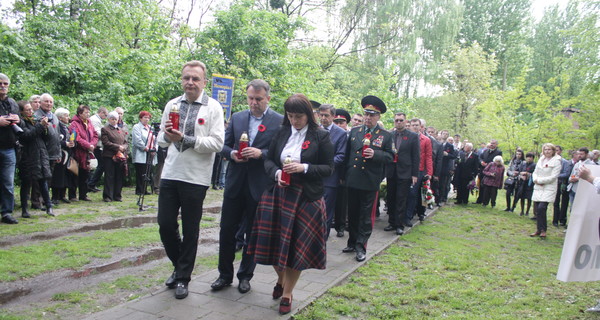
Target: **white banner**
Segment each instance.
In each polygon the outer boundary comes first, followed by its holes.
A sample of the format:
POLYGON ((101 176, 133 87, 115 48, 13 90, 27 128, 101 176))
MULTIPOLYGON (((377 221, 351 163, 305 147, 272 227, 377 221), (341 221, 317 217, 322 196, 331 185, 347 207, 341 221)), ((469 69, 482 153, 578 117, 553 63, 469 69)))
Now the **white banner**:
MULTIPOLYGON (((557 275, 557 279, 565 282, 574 281, 596 281, 600 280, 600 195, 596 193, 594 186, 588 182, 581 180, 578 184, 577 190, 572 209, 564 244, 560 263, 557 275)), ((589 165, 585 167, 590 169, 593 176, 600 177, 600 166, 589 165)))

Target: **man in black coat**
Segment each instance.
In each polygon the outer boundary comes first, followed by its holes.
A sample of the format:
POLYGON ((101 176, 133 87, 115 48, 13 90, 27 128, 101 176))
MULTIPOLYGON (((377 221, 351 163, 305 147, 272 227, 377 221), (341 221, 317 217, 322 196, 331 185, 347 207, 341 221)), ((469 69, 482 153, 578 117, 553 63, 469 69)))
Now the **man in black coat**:
MULTIPOLYGON (((270 85, 264 80, 257 79, 250 82, 246 88, 249 109, 234 114, 226 130, 224 145, 220 155, 230 161, 228 169, 224 194, 220 227, 219 250, 219 277, 211 286, 213 290, 220 290, 232 283, 234 274, 233 262, 235 258, 236 234, 239 225, 243 222, 247 238, 251 230, 258 202, 267 185, 268 179, 264 166, 264 160, 267 155, 269 144, 282 124, 283 116, 268 107, 270 99, 270 85), (239 144, 242 134, 246 134, 248 139, 248 146, 239 154, 239 144)), ((239 281, 238 290, 242 293, 248 292, 251 288, 250 284, 256 264, 252 256, 248 255, 246 245, 244 245, 242 260, 237 275, 239 281)))
POLYGON ((346 248, 342 252, 356 252, 356 260, 360 262, 366 260, 366 248, 368 240, 371 234, 375 215, 376 203, 385 165, 393 160, 393 143, 391 134, 378 126, 378 122, 381 114, 386 112, 386 106, 382 100, 374 96, 367 96, 362 99, 361 103, 364 110, 364 125, 353 127, 348 140, 346 181, 348 188, 348 207, 349 237, 346 248))
POLYGON ((478 162, 479 160, 477 154, 473 150, 473 145, 470 143, 466 143, 463 150, 460 151, 457 160, 457 164, 454 179, 457 190, 457 197, 456 204, 468 204, 469 191, 468 186, 469 182, 474 179, 477 174, 478 168, 478 162))
MULTIPOLYGON (((483 181, 483 170, 487 165, 488 163, 492 162, 495 156, 502 155, 502 151, 497 148, 498 144, 498 141, 494 139, 491 139, 486 149, 481 152, 479 156, 479 175, 480 181, 483 181)), ((482 182, 480 190, 479 195, 476 202, 478 204, 482 204, 483 191, 484 186, 482 182)))
POLYGON ((8 97, 10 82, 9 78, 4 74, 0 73, 0 212, 2 216, 1 221, 8 224, 17 224, 18 222, 12 215, 14 208, 14 176, 16 165, 16 156, 17 132, 19 127, 13 127, 20 123, 19 112, 19 108, 17 104, 13 99, 8 97))
POLYGON ((388 216, 389 225, 383 230, 388 231, 395 230, 398 235, 403 234, 404 226, 411 227, 412 225, 406 214, 406 204, 411 185, 417 184, 419 170, 420 158, 420 148, 419 135, 406 129, 406 115, 403 113, 396 113, 394 117, 395 129, 392 134, 395 148, 394 161, 386 165, 387 194, 388 216))

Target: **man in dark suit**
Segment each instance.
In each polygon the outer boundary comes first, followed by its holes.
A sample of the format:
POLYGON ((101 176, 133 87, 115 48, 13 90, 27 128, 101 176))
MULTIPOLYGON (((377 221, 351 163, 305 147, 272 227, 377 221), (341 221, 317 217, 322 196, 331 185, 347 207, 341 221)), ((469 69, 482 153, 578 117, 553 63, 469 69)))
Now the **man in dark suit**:
MULTIPOLYGON (((245 233, 247 238, 251 230, 258 202, 270 178, 266 174, 264 167, 264 160, 267 155, 269 145, 275 134, 279 129, 284 117, 268 107, 270 99, 270 85, 264 80, 257 79, 250 82, 246 88, 249 109, 234 114, 226 130, 224 146, 220 155, 230 161, 228 169, 224 194, 220 227, 219 250, 219 277, 211 286, 213 290, 220 290, 232 283, 234 274, 233 264, 235 257, 236 234, 239 224, 243 222, 246 227, 245 233), (238 154, 240 137, 245 133, 248 138, 248 147, 238 154)), ((245 244, 243 251, 242 260, 237 275, 239 282, 238 289, 242 294, 247 292, 251 289, 250 282, 256 265, 252 256, 246 254, 247 248, 245 244)))
POLYGON ((374 96, 367 96, 362 99, 361 103, 364 110, 364 125, 353 127, 349 136, 347 153, 346 180, 348 188, 348 207, 349 237, 346 248, 342 252, 356 252, 356 260, 360 262, 366 260, 366 245, 372 231, 379 188, 383 175, 384 166, 393 160, 393 143, 391 134, 379 127, 377 123, 381 114, 386 112, 386 106, 382 100, 374 96))
POLYGON ((334 150, 334 156, 333 160, 334 164, 334 172, 328 177, 323 179, 324 187, 324 198, 326 207, 327 219, 327 231, 324 238, 327 240, 333 223, 337 193, 341 178, 340 173, 344 171, 343 169, 347 145, 347 132, 332 122, 335 116, 335 109, 333 105, 329 104, 322 104, 319 108, 319 114, 321 125, 324 129, 328 131, 334 150))
MULTIPOLYGON (((337 190, 334 218, 334 226, 337 232, 337 237, 343 237, 346 229, 347 213, 347 205, 348 197, 345 176, 345 168, 343 165, 339 173, 340 180, 340 184, 337 190)), ((350 115, 346 110, 340 109, 336 109, 336 114, 334 120, 333 120, 336 125, 345 130, 347 137, 350 129, 349 125, 351 119, 350 115)))
POLYGON ((462 150, 459 153, 454 179, 457 190, 457 197, 456 204, 468 204, 469 193, 468 186, 471 180, 473 180, 477 174, 478 166, 478 157, 475 151, 473 153, 473 145, 470 143, 465 143, 462 150))
MULTIPOLYGON (((502 151, 497 148, 498 144, 497 140, 491 139, 489 143, 487 148, 479 154, 479 164, 480 162, 479 171, 479 175, 480 181, 483 181, 483 170, 487 165, 488 163, 492 162, 495 156, 502 155, 502 151)), ((478 198, 475 204, 481 204, 485 186, 481 182, 481 186, 478 198)))
POLYGON ((450 190, 450 184, 451 178, 454 173, 455 167, 455 159, 457 158, 458 154, 457 150, 454 147, 454 141, 452 137, 448 137, 443 145, 442 150, 442 164, 440 172, 440 186, 439 203, 443 203, 447 202, 448 198, 448 194, 450 190))
POLYGON ((420 158, 420 148, 419 135, 406 129, 406 115, 403 113, 396 113, 394 119, 395 129, 393 133, 393 137, 396 153, 393 162, 386 166, 387 193, 388 215, 388 219, 389 225, 383 230, 391 231, 395 230, 397 235, 402 235, 404 226, 411 227, 412 224, 406 215, 406 207, 407 199, 411 185, 417 184, 419 170, 420 158))

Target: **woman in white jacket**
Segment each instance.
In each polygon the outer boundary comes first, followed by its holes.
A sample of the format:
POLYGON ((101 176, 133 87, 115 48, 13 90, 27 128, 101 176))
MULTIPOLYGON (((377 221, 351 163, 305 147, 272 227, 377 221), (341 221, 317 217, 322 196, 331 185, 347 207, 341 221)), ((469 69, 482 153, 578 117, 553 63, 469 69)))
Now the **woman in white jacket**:
POLYGON ((547 217, 546 212, 549 203, 553 203, 555 199, 557 191, 557 179, 562 167, 560 156, 556 154, 556 149, 554 145, 550 143, 545 143, 542 149, 542 155, 537 163, 535 170, 532 175, 532 179, 534 184, 534 189, 532 197, 532 201, 534 201, 534 211, 536 215, 537 225, 537 231, 529 236, 533 237, 538 236, 545 239, 547 228, 547 217))

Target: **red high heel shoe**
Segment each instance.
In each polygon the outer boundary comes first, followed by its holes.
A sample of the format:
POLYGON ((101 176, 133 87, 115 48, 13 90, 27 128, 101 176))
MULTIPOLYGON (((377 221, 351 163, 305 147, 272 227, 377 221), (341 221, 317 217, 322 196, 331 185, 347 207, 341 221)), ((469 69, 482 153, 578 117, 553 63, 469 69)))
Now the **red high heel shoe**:
POLYGON ((279 308, 279 313, 282 315, 287 314, 292 311, 291 310, 292 301, 292 297, 288 298, 283 297, 281 300, 279 308))

